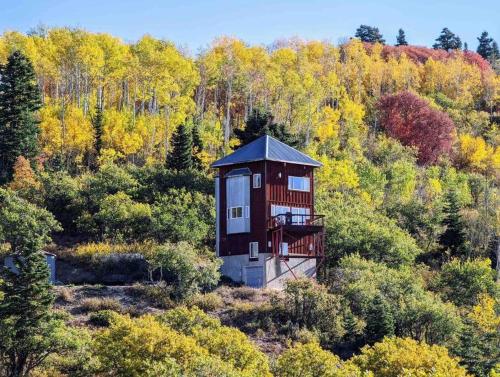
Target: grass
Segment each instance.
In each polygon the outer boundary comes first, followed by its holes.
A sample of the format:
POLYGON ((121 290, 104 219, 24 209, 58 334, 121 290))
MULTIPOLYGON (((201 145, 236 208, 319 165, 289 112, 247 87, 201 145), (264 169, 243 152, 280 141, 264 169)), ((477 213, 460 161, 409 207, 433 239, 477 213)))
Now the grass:
POLYGON ((100 298, 95 297, 89 298, 83 300, 80 306, 81 310, 86 313, 92 312, 96 312, 104 310, 110 310, 118 312, 122 312, 122 306, 118 300, 111 298, 100 298))

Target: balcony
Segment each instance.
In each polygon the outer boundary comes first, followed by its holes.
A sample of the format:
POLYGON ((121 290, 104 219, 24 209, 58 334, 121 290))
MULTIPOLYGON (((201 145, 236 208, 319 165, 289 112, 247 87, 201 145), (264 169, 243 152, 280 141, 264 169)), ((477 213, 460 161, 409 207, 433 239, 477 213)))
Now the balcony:
POLYGON ((268 229, 271 233, 271 247, 273 255, 281 259, 296 258, 324 258, 324 215, 298 214, 287 213, 270 217, 268 221, 268 229))

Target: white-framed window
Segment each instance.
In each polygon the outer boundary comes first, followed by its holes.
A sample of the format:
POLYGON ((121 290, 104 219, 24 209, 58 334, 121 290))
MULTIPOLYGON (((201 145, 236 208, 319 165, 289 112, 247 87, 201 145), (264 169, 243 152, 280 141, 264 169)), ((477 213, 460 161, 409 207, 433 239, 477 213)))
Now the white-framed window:
POLYGON ((261 174, 259 173, 255 173, 257 174, 253 174, 253 188, 261 188, 261 174))
POLYGON ((246 219, 250 218, 250 208, 249 206, 245 206, 245 218, 248 218, 246 219))
POLYGON ((228 208, 228 218, 230 219, 234 219, 243 218, 243 208, 242 206, 238 206, 236 207, 232 207, 228 208))
POLYGON ((288 188, 289 190, 300 191, 309 192, 310 190, 310 179, 311 178, 307 177, 288 176, 288 188))
POLYGON ((249 257, 252 259, 257 259, 259 255, 259 243, 257 242, 250 242, 249 245, 249 257))

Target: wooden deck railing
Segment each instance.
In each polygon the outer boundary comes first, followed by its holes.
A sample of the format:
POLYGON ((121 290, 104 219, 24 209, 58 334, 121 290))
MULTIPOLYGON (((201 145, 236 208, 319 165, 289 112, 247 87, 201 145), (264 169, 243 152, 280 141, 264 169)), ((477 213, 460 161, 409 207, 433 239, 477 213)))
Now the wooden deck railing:
POLYGON ((324 215, 298 214, 286 213, 284 214, 280 214, 270 217, 268 223, 268 229, 273 229, 282 226, 317 226, 324 227, 324 215))

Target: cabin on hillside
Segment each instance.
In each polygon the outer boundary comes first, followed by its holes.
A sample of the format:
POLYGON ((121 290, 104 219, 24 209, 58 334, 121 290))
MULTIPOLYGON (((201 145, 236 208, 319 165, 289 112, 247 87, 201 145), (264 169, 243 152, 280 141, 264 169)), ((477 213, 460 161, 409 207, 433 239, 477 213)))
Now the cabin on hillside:
POLYGON ((324 258, 324 217, 315 212, 314 203, 314 169, 320 167, 321 163, 268 135, 264 135, 211 165, 219 171, 216 180, 216 248, 217 256, 223 259, 222 274, 237 282, 241 282, 251 287, 268 287, 281 288, 285 280, 302 276, 314 277, 318 266, 324 258))

